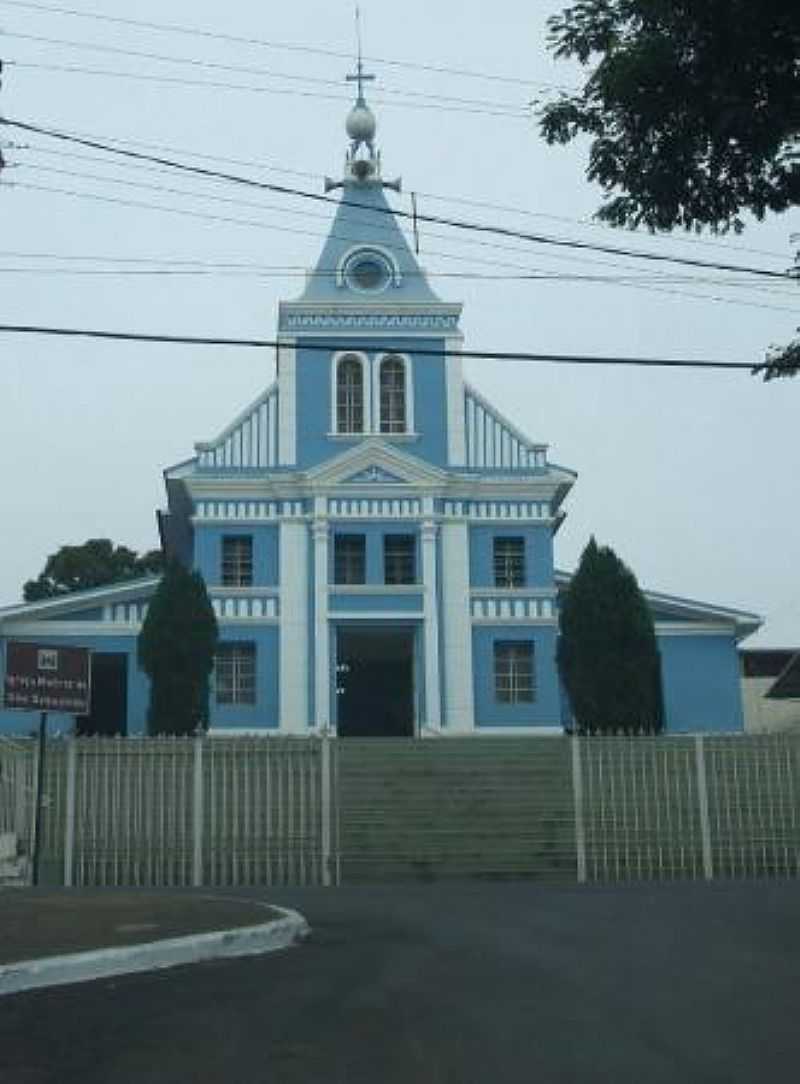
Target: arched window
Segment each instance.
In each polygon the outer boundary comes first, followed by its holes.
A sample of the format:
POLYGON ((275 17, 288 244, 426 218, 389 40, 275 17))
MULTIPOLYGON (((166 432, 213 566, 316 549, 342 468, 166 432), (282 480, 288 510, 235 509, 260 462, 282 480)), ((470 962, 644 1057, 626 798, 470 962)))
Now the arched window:
POLYGON ((337 433, 361 433, 364 428, 364 379, 362 363, 358 357, 348 355, 340 360, 337 368, 336 391, 336 407, 337 433))
POLYGON ((401 358, 390 356, 381 361, 379 373, 379 392, 380 432, 385 433, 405 433, 407 428, 406 380, 405 365, 401 358))

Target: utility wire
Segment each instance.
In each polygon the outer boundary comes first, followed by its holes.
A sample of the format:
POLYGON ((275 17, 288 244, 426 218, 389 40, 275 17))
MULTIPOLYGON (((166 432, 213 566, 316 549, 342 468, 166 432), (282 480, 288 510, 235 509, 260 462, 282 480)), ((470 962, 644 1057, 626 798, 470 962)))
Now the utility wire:
MULTIPOLYGON (((479 223, 430 214, 417 214, 417 220, 469 232, 493 235, 557 247, 599 252, 616 256, 659 262, 664 262, 791 281, 793 277, 787 273, 767 269, 717 263, 659 253, 645 253, 578 240, 558 238, 514 230, 506 227, 479 223)), ((0 124, 134 160, 150 162, 196 175, 230 182, 239 185, 338 206, 339 201, 329 196, 194 165, 163 157, 111 146, 107 144, 21 121, 0 117, 0 124)), ((348 200, 354 209, 406 219, 413 219, 411 212, 389 207, 376 207, 348 200)))
MULTIPOLYGON (((105 15, 94 12, 88 12, 62 6, 30 2, 30 0, 0 0, 4 6, 40 12, 51 13, 164 33, 171 33, 290 52, 331 57, 352 62, 352 53, 211 31, 181 24, 165 23, 105 15)), ((366 55, 363 60, 389 67, 476 79, 530 88, 540 87, 571 91, 579 88, 544 83, 493 73, 366 55)))
MULTIPOLYGON (((314 171, 286 168, 265 160, 246 159, 210 154, 172 145, 155 144, 140 140, 111 137, 91 132, 78 131, 73 134, 106 142, 181 155, 206 161, 258 168, 281 174, 302 177, 318 181, 323 179, 323 174, 314 171)), ((417 189, 417 195, 439 202, 487 209, 532 218, 545 219, 583 228, 599 229, 619 235, 619 229, 602 222, 534 211, 528 209, 471 198, 427 192, 417 189)), ((785 265, 788 256, 784 253, 698 237, 626 230, 641 240, 715 248, 740 254, 761 255, 778 260, 785 265)), ((28 144, 15 144, 16 149, 33 149, 42 154, 66 155, 70 153, 28 144)), ((104 158, 75 155, 93 161, 105 161, 104 158)), ((156 172, 164 172, 166 168, 150 167, 156 172)), ((147 169, 145 165, 129 167, 147 169)))
MULTIPOLYGON (((35 191, 46 192, 113 205, 164 212, 210 221, 313 237, 318 239, 321 235, 312 231, 292 227, 269 224, 262 221, 210 214, 183 208, 176 208, 116 197, 24 182, 12 182, 13 187, 35 191)), ((737 298, 733 299, 716 295, 700 294, 631 281, 627 283, 617 283, 624 287, 695 300, 779 311, 795 312, 795 310, 737 298)), ((519 265, 507 261, 491 260, 484 257, 471 257, 472 262, 501 267, 508 267, 527 270, 519 265)), ((440 258, 467 262, 467 257, 438 252, 440 258)), ((567 256, 547 254, 550 259, 571 259, 567 256)), ((342 239, 348 239, 343 235, 335 235, 342 239)), ((589 261, 599 263, 604 261, 589 261)))
MULTIPOLYGON (((65 46, 71 49, 104 53, 210 70, 280 79, 293 82, 342 88, 342 80, 275 71, 260 67, 226 64, 193 57, 178 56, 124 48, 81 41, 4 31, 3 37, 42 44, 65 46)), ((518 112, 524 106, 517 102, 500 102, 487 99, 475 99, 381 86, 382 92, 405 98, 414 98, 436 103, 441 102, 501 109, 518 112)))
MULTIPOLYGON (((459 357, 467 359, 536 362, 563 364, 642 367, 653 368, 657 367, 726 370, 755 371, 753 363, 709 360, 646 358, 625 358, 591 355, 573 355, 542 353, 458 350, 419 348, 412 350, 417 356, 440 357, 459 357)), ((274 339, 238 339, 218 337, 184 336, 30 325, 0 324, 0 333, 84 338, 157 344, 254 348, 273 348, 278 350, 288 344, 274 339)), ((358 347, 346 347, 339 341, 327 343, 318 341, 302 343, 305 350, 328 353, 332 350, 360 349, 358 347)))
MULTIPOLYGON (((352 99, 348 95, 298 89, 236 83, 219 80, 205 80, 174 76, 93 68, 83 66, 21 61, 11 59, 6 61, 7 65, 16 68, 129 80, 166 85, 174 85, 217 90, 221 89, 261 94, 270 94, 336 101, 350 103, 352 99)), ((524 120, 529 119, 529 113, 523 106, 511 110, 499 107, 495 109, 441 104, 408 100, 397 100, 389 98, 376 98, 375 103, 387 107, 401 106, 405 108, 475 114, 524 120)))

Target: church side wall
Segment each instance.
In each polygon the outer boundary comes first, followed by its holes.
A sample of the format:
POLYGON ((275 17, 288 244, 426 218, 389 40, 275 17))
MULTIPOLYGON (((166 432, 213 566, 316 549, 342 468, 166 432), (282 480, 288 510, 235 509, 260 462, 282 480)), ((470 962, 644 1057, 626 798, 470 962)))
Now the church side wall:
POLYGON ((739 678, 739 665, 735 640, 732 634, 693 634, 689 631, 676 635, 659 633, 657 628, 658 645, 661 656, 666 733, 742 731, 744 727, 739 678))
POLYGON ((255 687, 256 699, 254 704, 225 705, 216 703, 213 686, 213 677, 210 701, 210 727, 223 732, 227 729, 276 730, 279 725, 279 684, 280 662, 279 630, 277 625, 265 626, 254 623, 240 626, 222 623, 220 627, 220 643, 240 642, 254 645, 256 657, 256 680, 255 687))
POLYGON ((222 538, 244 534, 253 538, 253 586, 276 586, 279 582, 279 531, 276 525, 264 526, 246 522, 239 524, 234 520, 224 526, 204 525, 195 531, 195 568, 200 571, 209 587, 219 586, 222 582, 222 538))
POLYGON ((534 526, 519 523, 515 525, 471 525, 469 531, 470 553, 470 583, 472 587, 487 588, 494 587, 493 542, 495 538, 522 537, 525 542, 526 587, 552 587, 554 582, 553 573, 553 554, 552 535, 550 527, 534 526))
POLYGON ((555 663, 556 629, 554 625, 547 626, 493 625, 489 626, 474 626, 472 631, 473 679, 475 722, 476 729, 499 727, 561 727, 561 707, 555 663), (534 641, 535 700, 530 703, 507 704, 499 702, 495 697, 494 646, 497 641, 534 641))

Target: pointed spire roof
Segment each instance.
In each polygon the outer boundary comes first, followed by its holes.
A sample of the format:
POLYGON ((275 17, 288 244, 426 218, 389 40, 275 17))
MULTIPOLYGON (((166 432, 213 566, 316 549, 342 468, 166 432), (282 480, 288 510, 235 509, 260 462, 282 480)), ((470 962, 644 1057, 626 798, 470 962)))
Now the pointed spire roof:
POLYGON ((431 288, 387 200, 386 189, 401 190, 401 180, 383 181, 381 173, 381 156, 375 145, 376 119, 366 100, 364 85, 376 77, 365 72, 359 40, 357 70, 346 78, 357 86, 356 101, 346 120, 346 131, 350 141, 345 158, 343 177, 339 182, 326 178, 325 192, 341 188, 342 196, 332 226, 315 267, 299 302, 441 303, 431 288))

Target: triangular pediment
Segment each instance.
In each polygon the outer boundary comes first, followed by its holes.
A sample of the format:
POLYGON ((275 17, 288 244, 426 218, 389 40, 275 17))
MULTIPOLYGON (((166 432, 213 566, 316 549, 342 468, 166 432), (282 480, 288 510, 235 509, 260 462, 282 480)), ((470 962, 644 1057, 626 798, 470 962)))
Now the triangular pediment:
POLYGON ((343 484, 403 484, 407 482, 407 478, 402 478, 373 462, 369 467, 363 468, 350 476, 342 480, 343 484))
POLYGON ((448 479, 447 473, 379 439, 366 439, 360 444, 310 470, 307 475, 308 481, 317 486, 402 486, 421 487, 441 485, 448 479))

